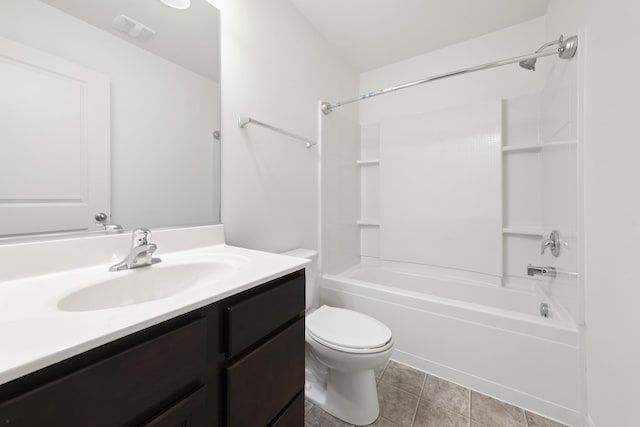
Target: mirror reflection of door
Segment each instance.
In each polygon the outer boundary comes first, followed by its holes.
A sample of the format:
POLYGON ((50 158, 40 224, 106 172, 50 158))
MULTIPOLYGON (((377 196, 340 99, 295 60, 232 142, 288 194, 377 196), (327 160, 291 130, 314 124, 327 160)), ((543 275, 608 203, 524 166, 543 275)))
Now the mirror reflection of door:
POLYGON ((220 128, 220 82, 219 11, 206 0, 192 0, 189 9, 177 10, 157 0, 1 0, 0 5, 0 212, 0 244, 6 241, 3 237, 70 231, 103 231, 105 224, 120 224, 124 229, 193 226, 220 223, 220 141, 213 136, 220 128), (101 213, 107 214, 105 221, 95 217, 101 213))
POLYGON ((0 235, 8 235, 95 229, 95 212, 110 212, 110 83, 106 76, 55 56, 0 37, 0 142, 0 235))

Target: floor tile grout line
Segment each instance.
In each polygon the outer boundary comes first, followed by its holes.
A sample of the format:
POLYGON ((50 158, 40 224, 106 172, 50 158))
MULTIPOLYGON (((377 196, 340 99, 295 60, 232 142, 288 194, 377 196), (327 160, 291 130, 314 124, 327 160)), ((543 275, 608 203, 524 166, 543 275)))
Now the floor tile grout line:
MULTIPOLYGON (((404 388, 397 383, 393 383, 389 380, 382 381, 387 368, 386 367, 376 384, 379 385, 383 383, 387 385, 391 386, 399 390, 409 394, 415 397, 419 397, 422 393, 422 389, 425 383, 423 378, 422 386, 420 390, 417 394, 413 391, 404 388)), ((425 379, 429 374, 411 367, 408 365, 401 364, 410 368, 417 371, 425 376, 425 379)), ((398 363, 400 362, 395 362, 398 363)))
POLYGON ((428 401, 452 414, 457 416, 461 416, 471 421, 471 389, 460 385, 426 373, 425 379, 420 397, 420 400, 428 401), (444 402, 438 402, 433 400, 429 397, 424 397, 424 390, 426 387, 426 381, 429 377, 435 378, 448 384, 449 385, 453 385, 465 390, 465 394, 467 394, 467 402, 468 402, 466 414, 460 411, 444 402))
POLYGON ((413 427, 414 426, 417 415, 418 410, 421 402, 425 387, 428 373, 427 375, 425 372, 424 380, 423 378, 422 384, 415 409, 414 412, 411 423, 411 427, 413 427))
MULTIPOLYGON (((386 387, 390 387, 395 389, 412 397, 416 397, 416 395, 406 391, 392 384, 386 383, 385 385, 386 387)), ((408 427, 413 427, 413 422, 412 424, 408 427)), ((419 403, 419 397, 418 399, 418 405, 419 403)), ((417 405, 416 407, 416 412, 417 410, 417 405)), ((384 417, 383 417, 383 418, 387 419, 384 417)), ((414 416, 415 418, 415 413, 414 416)))
POLYGON ((385 417, 381 416, 380 415, 378 419, 382 419, 386 421, 394 427, 398 427, 400 426, 396 423, 392 421, 385 417))
POLYGON ((314 407, 312 407, 308 408, 304 413, 305 418, 313 408, 314 407))
POLYGON ((376 384, 379 384, 387 369, 391 360, 388 360, 379 376, 376 380, 376 384))

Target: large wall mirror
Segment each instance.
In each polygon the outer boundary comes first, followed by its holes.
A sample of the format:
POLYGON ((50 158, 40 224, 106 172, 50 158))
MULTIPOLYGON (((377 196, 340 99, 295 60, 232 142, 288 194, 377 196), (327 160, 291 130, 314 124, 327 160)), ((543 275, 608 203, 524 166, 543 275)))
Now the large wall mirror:
POLYGON ((220 223, 220 98, 219 11, 206 0, 1 0, 0 5, 0 238, 66 232, 104 231, 106 224, 118 224, 125 228, 185 226, 220 223))

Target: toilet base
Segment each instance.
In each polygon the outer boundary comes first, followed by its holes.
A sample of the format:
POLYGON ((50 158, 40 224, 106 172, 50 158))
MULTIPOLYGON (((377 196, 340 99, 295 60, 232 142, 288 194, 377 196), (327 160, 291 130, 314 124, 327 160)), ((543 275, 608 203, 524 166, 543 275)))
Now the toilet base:
POLYGON ((368 425, 374 422, 379 416, 379 408, 374 370, 368 370, 350 373, 330 369, 328 375, 326 386, 312 381, 305 381, 305 398, 328 413, 348 423, 356 425, 368 425))

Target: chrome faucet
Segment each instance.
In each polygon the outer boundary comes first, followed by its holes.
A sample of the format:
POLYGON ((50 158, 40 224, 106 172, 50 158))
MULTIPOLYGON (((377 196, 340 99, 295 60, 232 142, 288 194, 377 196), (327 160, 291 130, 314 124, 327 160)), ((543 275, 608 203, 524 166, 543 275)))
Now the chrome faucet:
POLYGON ((544 267, 534 266, 530 264, 527 267, 527 275, 530 276, 535 276, 537 275, 549 277, 556 277, 556 269, 553 267, 544 267))
POLYGON ((155 258, 152 256, 157 248, 156 244, 151 243, 151 231, 145 228, 141 228, 133 231, 132 236, 132 247, 130 253, 120 262, 110 267, 109 271, 113 272, 118 271, 149 266, 153 264, 161 262, 161 258, 155 258))

